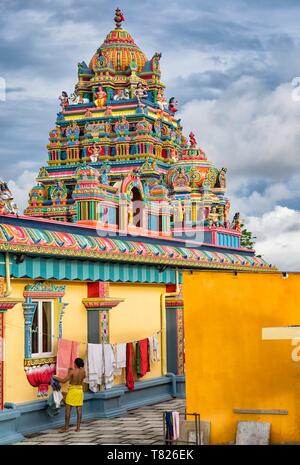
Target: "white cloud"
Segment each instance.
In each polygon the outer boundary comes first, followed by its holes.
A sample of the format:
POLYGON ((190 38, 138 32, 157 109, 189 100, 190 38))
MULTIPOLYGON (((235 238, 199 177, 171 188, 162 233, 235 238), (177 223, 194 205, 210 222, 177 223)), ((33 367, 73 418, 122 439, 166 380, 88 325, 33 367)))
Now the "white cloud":
POLYGON ((232 205, 235 210, 243 213, 243 215, 257 215, 262 214, 271 210, 278 204, 281 204, 285 201, 290 201, 296 199, 300 196, 299 188, 300 182, 300 176, 298 175, 293 176, 285 182, 275 182, 258 191, 252 187, 248 195, 243 195, 243 188, 247 188, 247 180, 245 180, 241 183, 238 179, 237 182, 233 179, 232 185, 228 186, 233 193, 231 196, 232 205))
POLYGON ((300 159, 299 155, 300 137, 299 125, 300 103, 293 100, 291 83, 284 83, 273 89, 268 89, 258 79, 246 76, 234 82, 216 100, 194 100, 186 104, 181 112, 186 134, 191 130, 198 135, 199 144, 205 151, 209 160, 213 161, 217 167, 227 166, 229 170, 228 183, 228 195, 231 199, 232 213, 239 210, 247 228, 257 236, 256 248, 257 254, 262 254, 267 261, 274 264, 283 270, 300 270, 300 211, 285 207, 285 203, 294 203, 300 200, 300 159))
POLYGON ((295 102, 292 98, 292 87, 290 83, 281 84, 274 90, 267 89, 258 79, 251 77, 243 77, 232 83, 222 94, 219 99, 211 100, 193 100, 185 105, 180 115, 187 133, 190 129, 198 136, 200 144, 206 152, 209 159, 213 161, 218 165, 227 165, 232 175, 236 177, 238 182, 255 182, 259 179, 266 181, 279 179, 283 175, 290 175, 300 168, 299 146, 300 142, 299 120, 300 116, 300 102, 295 102))
POLYGON ((11 190, 14 197, 15 202, 21 214, 22 214, 27 205, 29 192, 36 183, 35 179, 38 173, 27 170, 25 170, 17 179, 8 181, 8 185, 11 190))
POLYGON ((300 212, 295 210, 277 205, 273 210, 266 213, 259 217, 253 216, 246 218, 247 228, 257 237, 256 248, 257 253, 262 255, 267 261, 277 266, 280 270, 287 271, 300 271, 300 212))

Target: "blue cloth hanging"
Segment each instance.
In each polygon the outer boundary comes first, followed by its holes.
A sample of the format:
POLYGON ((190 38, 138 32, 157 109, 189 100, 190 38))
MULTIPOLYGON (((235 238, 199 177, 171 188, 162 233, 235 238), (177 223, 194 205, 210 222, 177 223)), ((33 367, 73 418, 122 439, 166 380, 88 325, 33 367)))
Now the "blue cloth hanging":
POLYGON ((55 391, 60 391, 61 389, 60 382, 59 384, 58 380, 53 377, 51 379, 51 386, 54 392, 55 391))
POLYGON ((172 444, 173 436, 173 417, 172 412, 165 412, 166 433, 166 444, 168 445, 172 444))

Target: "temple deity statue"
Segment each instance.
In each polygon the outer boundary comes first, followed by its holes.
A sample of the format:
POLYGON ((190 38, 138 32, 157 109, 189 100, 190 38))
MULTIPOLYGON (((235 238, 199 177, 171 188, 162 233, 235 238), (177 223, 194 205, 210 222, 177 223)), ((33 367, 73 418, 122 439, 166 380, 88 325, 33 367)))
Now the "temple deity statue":
POLYGON ((129 128, 129 124, 127 120, 125 115, 123 116, 122 116, 120 120, 116 122, 115 127, 115 131, 118 136, 123 136, 128 134, 129 128))
POLYGON ((126 100, 130 99, 130 94, 128 89, 127 88, 125 89, 118 89, 116 92, 116 93, 113 98, 114 101, 122 100, 126 100))
POLYGON ((13 214, 18 215, 18 209, 14 201, 13 196, 6 182, 5 182, 0 179, 0 214, 13 214))
POLYGON ((95 144, 94 143, 92 150, 92 154, 91 152, 90 158, 92 162, 97 162, 98 158, 100 154, 100 152, 99 147, 95 144))
POLYGON ((160 52, 156 52, 152 58, 151 60, 152 62, 152 69, 155 73, 156 72, 160 73, 160 61, 162 54, 160 52))
POLYGON ((225 205, 224 212, 224 224, 225 228, 229 228, 230 226, 229 214, 230 212, 230 202, 231 201, 227 200, 225 205))
POLYGON ((169 101, 169 103, 168 110, 172 113, 174 114, 175 113, 178 111, 178 103, 175 99, 175 97, 171 97, 169 101))
POLYGON ((179 161, 178 160, 178 158, 177 151, 173 148, 170 149, 170 153, 171 159, 175 162, 179 161))
POLYGON ((103 167, 102 167, 100 179, 102 184, 107 185, 109 184, 108 179, 108 173, 110 169, 110 166, 105 164, 103 164, 103 167))
POLYGON ((104 113, 104 116, 112 116, 112 108, 111 106, 107 106, 104 113))
POLYGON ((190 148, 196 148, 197 144, 197 142, 195 136, 193 132, 190 132, 189 136, 190 144, 190 148))
POLYGON ((219 173, 218 180, 219 180, 219 184, 220 188, 226 189, 226 178, 227 168, 222 168, 219 173))
POLYGON ((241 231, 241 226, 240 213, 238 212, 236 213, 235 214, 233 220, 231 224, 231 228, 239 232, 241 231))
POLYGON ((69 104, 69 98, 67 92, 63 91, 62 92, 61 96, 59 96, 60 104, 60 105, 62 109, 63 112, 65 109, 69 104))
POLYGON ((128 209, 128 225, 132 225, 133 223, 134 216, 132 204, 128 209))
POLYGON ((88 110, 86 111, 84 116, 85 118, 89 118, 93 116, 93 114, 90 109, 86 109, 88 110))
POLYGON ((183 207, 181 203, 182 202, 177 202, 174 207, 174 221, 178 223, 178 222, 182 223, 184 218, 184 214, 183 207))
POLYGON ((97 67, 99 68, 103 68, 107 66, 107 58, 103 55, 102 50, 100 47, 97 51, 98 53, 97 62, 97 67))
POLYGON ((209 215, 208 216, 208 224, 209 228, 216 226, 219 226, 219 215, 215 206, 213 206, 210 211, 209 215))
POLYGON ((225 219, 224 210, 224 206, 220 206, 218 209, 218 220, 219 218, 218 225, 221 227, 225 227, 225 219))
POLYGON ((89 99, 87 98, 82 97, 80 94, 78 94, 76 90, 70 95, 70 104, 73 105, 81 104, 85 104, 89 103, 89 99))
POLYGON ((95 98, 95 103, 96 107, 100 107, 100 108, 104 107, 107 99, 107 95, 105 91, 103 91, 102 87, 99 87, 99 89, 97 93, 95 94, 96 100, 95 98))
POLYGON ((143 84, 142 82, 139 82, 135 91, 135 95, 138 101, 139 105, 141 105, 141 100, 142 98, 146 98, 148 96, 147 89, 143 84))
POLYGON ((68 141, 70 143, 74 143, 79 141, 80 132, 80 128, 76 122, 75 121, 71 121, 70 125, 67 128, 65 133, 68 141))
POLYGON ((167 105, 167 103, 165 99, 163 90, 161 89, 159 89, 158 92, 156 99, 156 101, 159 107, 162 111, 166 109, 167 105))

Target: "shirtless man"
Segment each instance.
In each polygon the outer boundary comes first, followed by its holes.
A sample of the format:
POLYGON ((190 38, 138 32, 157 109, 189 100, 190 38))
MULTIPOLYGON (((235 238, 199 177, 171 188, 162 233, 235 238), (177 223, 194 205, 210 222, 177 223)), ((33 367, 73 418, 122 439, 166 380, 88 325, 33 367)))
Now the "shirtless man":
POLYGON ((65 383, 69 381, 69 386, 67 395, 65 401, 66 405, 65 416, 65 426, 60 432, 65 432, 69 430, 69 425, 72 406, 76 407, 77 413, 77 427, 75 431, 78 432, 80 431, 80 425, 82 417, 83 393, 83 381, 86 375, 85 373, 83 360, 80 358, 76 358, 74 364, 75 362, 75 369, 69 369, 69 373, 65 378, 61 378, 54 376, 57 381, 61 383, 65 383))

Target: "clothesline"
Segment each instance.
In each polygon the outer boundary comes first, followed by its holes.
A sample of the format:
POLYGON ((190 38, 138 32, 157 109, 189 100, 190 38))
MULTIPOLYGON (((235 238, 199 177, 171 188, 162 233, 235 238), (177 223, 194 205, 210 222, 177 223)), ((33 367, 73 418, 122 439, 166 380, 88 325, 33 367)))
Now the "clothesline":
MULTIPOLYGON (((17 328, 21 330, 24 330, 24 327, 18 325, 14 325, 14 324, 9 323, 5 325, 7 326, 5 327, 13 327, 17 328)), ((90 343, 89 342, 77 340, 73 342, 76 342, 86 346, 90 343)), ((144 338, 141 338, 138 340, 129 341, 129 342, 136 343, 140 340, 145 339, 150 336, 148 336, 144 338)), ((52 338, 53 339, 63 339, 62 337, 53 335, 52 338)), ((160 334, 162 330, 158 330, 151 334, 160 334)), ((108 344, 115 345, 120 344, 116 342, 112 343, 108 342, 108 344)), ((31 334, 33 334, 35 332, 34 330, 30 329, 31 334)), ((43 332, 42 331, 42 335, 48 336, 48 334, 43 332)), ((104 344, 104 342, 101 343, 104 344)), ((125 342, 123 343, 128 343, 126 342, 125 342)))

